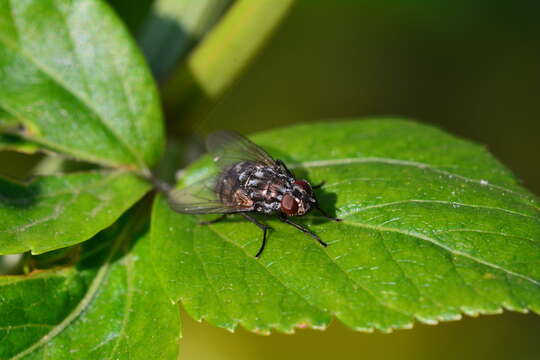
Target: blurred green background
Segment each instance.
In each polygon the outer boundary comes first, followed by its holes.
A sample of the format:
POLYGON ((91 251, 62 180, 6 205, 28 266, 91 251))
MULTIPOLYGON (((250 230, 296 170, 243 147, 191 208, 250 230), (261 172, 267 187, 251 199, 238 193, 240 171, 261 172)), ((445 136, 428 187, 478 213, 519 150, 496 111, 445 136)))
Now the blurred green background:
POLYGON ((350 0, 302 0, 297 3, 255 62, 220 101, 197 120, 194 129, 200 131, 226 126, 248 132, 294 123, 355 116, 399 115, 436 125, 450 132, 486 145, 495 156, 512 169, 530 191, 540 194, 540 171, 538 167, 540 146, 540 1, 502 1, 386 0, 382 1, 350 0))
MULTIPOLYGON (((390 115, 411 118, 440 127, 449 132, 483 144, 516 174, 526 188, 540 195, 540 19, 540 1, 392 0, 299 0, 251 65, 218 101, 189 116, 181 113, 167 118, 169 125, 178 135, 203 134, 213 129, 226 128, 246 133, 294 123, 349 117, 367 117, 390 115)), ((412 330, 399 331, 389 335, 356 333, 335 322, 325 331, 299 330, 296 335, 277 334, 262 336, 239 330, 234 334, 190 319, 183 313, 182 359, 356 359, 540 359, 540 315, 509 313, 496 316, 486 316, 433 326, 418 325, 412 330)), ((152 0, 110 0, 131 28, 135 30, 144 17, 152 0)), ((0 154, 1 174, 22 177, 30 162, 37 162, 41 155, 32 157, 5 152, 0 154)))
MULTIPOLYGON (((518 176, 527 188, 540 195, 540 19, 540 1, 422 1, 418 0, 352 1, 324 1, 304 0, 297 3, 255 61, 220 101, 199 114, 188 126, 190 131, 203 132, 224 127, 249 132, 295 123, 343 117, 394 115, 409 117, 438 126, 449 132, 483 144, 518 176)), ((399 331, 391 335, 356 333, 335 322, 325 331, 301 330, 295 335, 274 334, 268 337, 251 334, 241 330, 234 334, 191 320, 184 314, 183 356, 187 359, 435 359, 540 359, 540 316, 507 313, 497 316, 486 316, 433 326, 419 325, 413 330, 399 331)))

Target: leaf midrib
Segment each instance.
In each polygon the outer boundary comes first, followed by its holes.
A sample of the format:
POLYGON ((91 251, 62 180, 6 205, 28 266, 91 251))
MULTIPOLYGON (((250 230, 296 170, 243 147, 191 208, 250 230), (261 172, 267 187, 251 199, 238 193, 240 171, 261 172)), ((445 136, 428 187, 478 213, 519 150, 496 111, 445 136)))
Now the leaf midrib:
POLYGON ((430 164, 406 160, 381 157, 360 157, 358 158, 344 158, 321 160, 293 163, 287 166, 291 169, 301 168, 328 167, 353 164, 370 163, 379 163, 400 166, 413 167, 434 172, 440 174, 457 178, 469 183, 474 183, 483 187, 486 187, 498 190, 518 196, 529 201, 527 205, 540 211, 540 205, 536 204, 538 200, 520 192, 510 189, 500 185, 495 185, 490 182, 482 183, 481 180, 471 178, 444 170, 442 170, 430 164))
MULTIPOLYGON (((507 274, 521 278, 528 281, 537 286, 540 286, 540 281, 534 279, 526 275, 518 273, 495 264, 488 262, 466 253, 451 248, 432 238, 425 235, 414 232, 410 232, 395 228, 386 227, 382 226, 350 221, 342 219, 341 223, 381 232, 387 232, 400 233, 400 234, 412 237, 429 242, 456 256, 461 256, 475 262, 492 268, 503 272, 507 274)), ((316 218, 325 219, 321 217, 313 216, 316 218)))
POLYGON ((515 216, 519 216, 529 218, 538 221, 538 218, 530 215, 525 214, 511 210, 491 206, 470 204, 458 202, 442 200, 426 199, 404 199, 406 200, 392 201, 394 202, 381 203, 358 208, 348 213, 341 215, 343 216, 347 216, 372 209, 388 207, 396 205, 400 205, 410 203, 442 204, 443 205, 456 205, 462 207, 468 207, 489 210, 504 212, 515 216))
MULTIPOLYGON (((348 221, 344 219, 341 223, 349 225, 377 231, 381 235, 386 232, 393 232, 412 237, 429 242, 438 247, 455 256, 461 256, 477 263, 497 270, 503 272, 506 276, 511 275, 525 280, 536 286, 540 286, 540 282, 526 275, 518 273, 495 264, 483 260, 471 255, 451 248, 430 237, 417 233, 404 231, 400 229, 391 228, 380 226, 354 222, 348 221)), ((357 285, 363 289, 378 303, 382 306, 390 310, 395 311, 403 315, 413 317, 421 320, 416 312, 410 314, 394 308, 393 306, 389 305, 382 301, 370 291, 349 277, 339 265, 329 256, 327 257, 342 271, 343 271, 351 283, 357 285)), ((294 293, 305 301, 313 308, 314 305, 297 292, 286 285, 277 277, 264 266, 258 262, 256 262, 273 278, 281 284, 285 289, 294 293)), ((223 240, 241 250, 245 255, 249 257, 249 255, 245 249, 236 244, 220 233, 211 225, 207 227, 223 240)), ((462 278, 462 280, 471 290, 479 295, 476 289, 462 278)), ((441 303, 435 302, 439 308, 441 303)), ((314 215, 313 218, 322 218, 314 215)), ((460 312, 465 311, 460 308, 460 312)), ((490 300, 486 298, 486 301, 490 300)), ((434 299, 429 300, 434 301, 434 299)))
MULTIPOLYGON (((66 190, 61 190, 56 192, 44 194, 38 194, 32 199, 45 199, 62 195, 66 195, 75 193, 77 194, 91 190, 101 186, 113 180, 121 175, 129 174, 129 172, 125 172, 117 170, 100 170, 96 171, 92 171, 84 172, 90 175, 106 175, 106 178, 96 179, 97 181, 90 182, 79 187, 71 187, 66 190)), ((60 178, 66 174, 61 175, 57 175, 43 176, 46 177, 56 177, 60 178)), ((19 203, 14 201, 9 202, 8 199, 2 199, 3 202, 14 203, 19 203)), ((15 182, 11 182, 16 185, 20 185, 21 187, 25 187, 25 184, 20 184, 15 182)), ((74 173, 68 174, 70 175, 74 173)))

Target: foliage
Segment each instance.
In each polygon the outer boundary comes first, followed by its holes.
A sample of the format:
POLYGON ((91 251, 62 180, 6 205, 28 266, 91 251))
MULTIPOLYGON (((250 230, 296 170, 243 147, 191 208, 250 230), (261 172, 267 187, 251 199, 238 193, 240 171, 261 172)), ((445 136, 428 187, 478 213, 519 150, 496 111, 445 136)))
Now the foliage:
MULTIPOLYGON (((262 134, 253 138, 288 163, 293 170, 315 183, 327 181, 319 194, 323 208, 335 209, 342 222, 326 221, 315 213, 301 220, 330 244, 325 249, 301 232, 275 221, 267 221, 275 230, 261 259, 253 257, 260 245, 261 233, 257 226, 234 219, 204 227, 197 226, 197 217, 173 213, 164 200, 158 197, 154 209, 152 225, 152 253, 157 272, 172 300, 181 299, 189 313, 197 319, 203 318, 216 325, 233 329, 238 323, 250 330, 266 332, 273 328, 288 332, 303 324, 323 328, 333 315, 357 330, 386 330, 411 327, 414 319, 429 323, 460 318, 461 314, 498 313, 503 309, 540 311, 540 251, 539 202, 518 185, 512 175, 480 147, 452 137, 432 128, 408 122, 378 119, 370 121, 354 121, 297 126, 262 134)), ((211 164, 210 157, 206 157, 184 176, 184 183, 197 182, 211 164)))
POLYGON ((0 358, 24 359, 61 359, 130 358, 135 359, 160 358, 175 358, 178 351, 179 329, 180 325, 178 310, 165 297, 151 270, 150 258, 146 255, 149 249, 148 225, 144 208, 139 205, 137 212, 132 211, 111 228, 99 234, 82 246, 76 262, 70 266, 46 271, 39 271, 23 276, 5 276, 0 278, 0 289, 2 296, 0 307, 2 315, 0 322, 0 358))
MULTIPOLYGON (((0 0, 0 150, 47 155, 26 182, 0 178, 0 254, 25 253, 27 273, 0 276, 0 358, 177 358, 180 324, 177 302, 181 302, 191 316, 231 330, 239 324, 253 332, 292 331, 298 327, 324 328, 333 316, 356 330, 410 328, 415 320, 428 323, 461 318, 462 314, 498 313, 504 309, 540 312, 540 201, 519 185, 512 174, 483 148, 426 125, 397 119, 347 120, 276 129, 253 136, 253 140, 287 163, 297 176, 327 184, 316 192, 324 208, 345 220, 339 223, 325 221, 315 212, 296 220, 319 234, 330 246, 324 248, 303 234, 272 219, 261 218, 272 226, 268 246, 260 259, 253 258, 262 238, 259 229, 233 216, 224 222, 199 227, 200 217, 173 213, 162 196, 152 189, 152 169, 172 167, 164 150, 165 136, 158 92, 153 78, 133 38, 108 5, 101 0, 0 0), (74 160, 90 165, 77 167, 63 166, 74 160)), ((240 75, 294 2, 290 0, 239 1, 235 2, 204 40, 200 40, 222 13, 228 1, 205 1, 206 16, 163 5, 168 1, 144 4, 151 14, 127 20, 133 33, 138 33, 143 47, 159 40, 163 18, 188 27, 195 35, 172 45, 169 53, 179 61, 151 60, 155 74, 173 74, 164 85, 162 96, 168 107, 190 112, 219 97, 240 75)), ((185 170, 179 186, 201 181, 215 167, 207 155, 185 170)), ((120 1, 112 2, 120 12, 127 7, 120 1)))

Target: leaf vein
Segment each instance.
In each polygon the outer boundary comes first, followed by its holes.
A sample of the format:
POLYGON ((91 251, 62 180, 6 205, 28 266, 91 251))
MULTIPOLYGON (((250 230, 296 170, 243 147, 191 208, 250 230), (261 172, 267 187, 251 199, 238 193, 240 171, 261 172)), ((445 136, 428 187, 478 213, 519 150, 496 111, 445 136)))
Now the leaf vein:
POLYGON ((389 158, 371 157, 366 157, 364 158, 347 158, 311 161, 297 163, 289 165, 289 169, 334 166, 367 163, 380 163, 401 166, 414 167, 457 178, 467 182, 475 183, 481 186, 495 189, 515 195, 530 201, 529 205, 540 211, 540 206, 536 204, 537 200, 520 192, 498 185, 488 183, 444 170, 439 169, 430 164, 412 161, 389 158))
POLYGON ((113 259, 130 228, 126 227, 117 237, 111 249, 111 250, 103 264, 96 274, 89 287, 87 292, 71 313, 61 322, 57 325, 48 333, 26 349, 12 357, 11 360, 18 360, 24 357, 45 345, 63 331, 85 311, 92 302, 97 294, 100 287, 106 280, 113 259))
POLYGON ((356 209, 344 215, 345 216, 371 209, 380 208, 391 206, 404 204, 409 203, 427 203, 448 205, 455 206, 459 206, 475 208, 505 212, 514 215, 530 218, 539 221, 536 217, 518 212, 511 210, 491 206, 468 204, 462 203, 442 200, 418 199, 407 199, 398 201, 378 204, 356 209))
MULTIPOLYGON (((116 338, 115 343, 110 353, 108 358, 112 359, 117 350, 119 346, 123 336, 126 330, 127 325, 129 321, 133 303, 134 281, 134 271, 133 256, 130 252, 126 257, 125 262, 126 274, 127 278, 126 301, 123 312, 124 314, 120 331, 116 338)), ((128 343, 127 347, 129 347, 129 338, 127 335, 125 338, 127 343, 128 343)))
MULTIPOLYGON (((396 266, 399 270, 405 280, 413 286, 419 296, 425 296, 418 286, 414 282, 406 273, 403 269, 401 265, 394 257, 391 251, 387 247, 385 238, 382 232, 378 232, 381 239, 382 248, 387 254, 389 258, 396 266)), ((443 304, 439 303, 436 299, 426 296, 430 301, 440 309, 444 308, 443 304)), ((417 314, 414 315, 418 318, 417 314)))
POLYGON ((216 230, 212 225, 206 226, 215 233, 219 237, 226 242, 231 244, 235 247, 241 250, 249 258, 254 260, 252 261, 266 271, 270 277, 277 281, 286 291, 289 291, 297 296, 310 306, 316 309, 318 308, 315 305, 311 304, 311 302, 298 292, 288 286, 278 277, 270 271, 268 267, 265 266, 257 260, 253 259, 251 255, 242 247, 232 241, 216 230))
POLYGON ((505 237, 510 237, 527 241, 531 243, 536 246, 540 246, 540 242, 534 240, 529 238, 520 236, 492 231, 488 231, 476 229, 450 229, 446 230, 436 231, 437 234, 441 234, 455 232, 473 232, 491 235, 497 235, 505 237))
MULTIPOLYGON (((365 294, 374 299, 380 306, 385 307, 402 315, 411 316, 411 314, 404 312, 393 307, 387 304, 378 298, 372 291, 365 287, 361 284, 353 280, 350 276, 330 255, 325 251, 323 251, 332 264, 333 263, 335 267, 341 271, 353 286, 353 288, 357 289, 357 287, 363 290, 365 294)), ((284 284, 280 279, 264 266, 261 263, 261 265, 271 276, 280 281, 283 286, 292 291, 292 289, 284 284)), ((223 239, 239 248, 242 248, 233 242, 227 239, 223 236, 213 229, 214 232, 223 239)), ((301 296, 306 302, 311 305, 305 297, 301 296)), ((247 256, 250 255, 243 249, 242 249, 247 256)), ((295 293, 300 294, 298 292, 294 291, 295 293)), ((257 260, 254 261, 258 264, 257 260)), ((208 226, 211 227, 211 225, 208 226)))
POLYGON ((455 255, 462 256, 476 262, 498 270, 523 279, 528 281, 537 286, 540 286, 540 281, 523 274, 518 273, 495 264, 488 262, 466 253, 453 249, 433 238, 417 233, 410 232, 399 229, 379 226, 362 223, 343 220, 342 223, 350 225, 379 231, 399 233, 408 236, 414 237, 431 243, 455 255))
MULTIPOLYGON (((100 113, 86 96, 72 88, 54 71, 43 64, 39 62, 22 48, 16 44, 14 44, 8 39, 3 36, 0 36, 0 42, 6 46, 17 52, 39 69, 46 75, 47 75, 62 88, 71 94, 90 110, 90 111, 96 115, 100 122, 109 133, 114 136, 117 140, 137 161, 142 168, 146 168, 146 165, 130 145, 126 143, 122 137, 105 121, 100 113)), ((18 31, 16 24, 14 15, 12 10, 11 17, 17 31, 18 31)), ((66 26, 66 29, 69 33, 69 26, 66 26)), ((9 9, 13 9, 11 5, 9 9)), ((10 0, 10 5, 12 0, 10 0)), ((81 66, 83 70, 85 69, 81 66)))
POLYGON ((230 319, 234 321, 236 320, 231 315, 228 311, 228 309, 224 306, 224 302, 220 294, 216 289, 211 281, 207 271, 206 266, 197 248, 195 243, 197 238, 196 237, 192 237, 192 248, 195 255, 200 264, 208 284, 212 291, 215 295, 219 303, 221 303, 221 308, 228 317, 230 319))

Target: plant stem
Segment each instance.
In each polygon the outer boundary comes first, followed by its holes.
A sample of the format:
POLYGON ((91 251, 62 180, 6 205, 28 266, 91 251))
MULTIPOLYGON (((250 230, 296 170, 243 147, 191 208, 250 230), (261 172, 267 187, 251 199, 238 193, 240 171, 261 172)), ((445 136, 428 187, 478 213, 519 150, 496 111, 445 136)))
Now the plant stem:
POLYGON ((294 0, 239 0, 231 8, 217 25, 207 36, 203 42, 194 50, 185 63, 176 70, 162 88, 163 99, 165 107, 172 116, 177 117, 179 108, 183 113, 193 111, 193 108, 210 101, 214 101, 226 91, 247 67, 294 4, 294 0))

